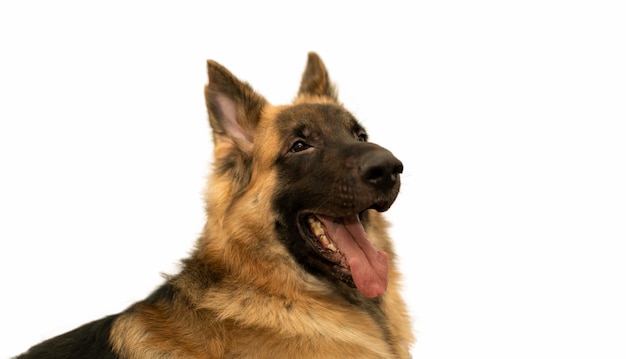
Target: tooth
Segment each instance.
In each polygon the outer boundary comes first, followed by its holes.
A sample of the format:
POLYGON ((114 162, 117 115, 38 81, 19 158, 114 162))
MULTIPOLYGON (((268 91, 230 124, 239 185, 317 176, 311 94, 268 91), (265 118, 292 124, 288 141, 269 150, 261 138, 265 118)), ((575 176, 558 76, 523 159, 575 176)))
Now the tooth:
POLYGON ((313 231, 316 236, 320 236, 325 234, 325 233, 322 227, 318 224, 318 225, 312 228, 313 231))
POLYGON ((338 251, 337 250, 333 243, 330 242, 326 236, 326 235, 323 234, 319 236, 319 240, 321 241, 325 248, 332 250, 334 252, 338 251))
POLYGON ((318 237, 324 234, 324 231, 322 226, 321 223, 312 216, 309 216, 307 220, 309 224, 311 229, 317 238, 318 237))
POLYGON ((319 240, 325 248, 329 249, 334 252, 338 251, 334 244, 330 242, 325 234, 324 229, 320 221, 318 221, 314 216, 310 216, 306 219, 311 229, 314 234, 319 240))

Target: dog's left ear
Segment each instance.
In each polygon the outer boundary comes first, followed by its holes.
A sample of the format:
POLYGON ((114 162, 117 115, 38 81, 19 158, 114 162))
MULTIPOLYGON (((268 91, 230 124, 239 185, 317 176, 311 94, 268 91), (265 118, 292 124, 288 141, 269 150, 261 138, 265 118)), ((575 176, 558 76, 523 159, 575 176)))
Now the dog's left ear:
POLYGON ((307 64, 303 74, 298 94, 298 98, 307 97, 320 97, 330 99, 336 102, 338 102, 337 94, 334 86, 331 82, 326 67, 317 53, 309 51, 307 64))
POLYGON ((250 85, 237 79, 233 74, 220 64, 212 60, 207 60, 209 82, 205 89, 205 98, 215 146, 217 148, 224 145, 231 150, 233 146, 245 153, 249 153, 254 140, 253 135, 263 109, 267 103, 264 97, 256 93, 250 85))

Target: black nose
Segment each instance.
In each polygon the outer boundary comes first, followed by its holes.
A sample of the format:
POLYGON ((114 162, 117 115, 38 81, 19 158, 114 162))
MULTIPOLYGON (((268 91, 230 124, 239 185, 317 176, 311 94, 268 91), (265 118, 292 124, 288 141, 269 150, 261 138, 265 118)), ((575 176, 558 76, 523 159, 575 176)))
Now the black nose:
POLYGON ((359 169, 361 177, 364 182, 372 185, 381 190, 387 190, 393 188, 399 181, 399 177, 403 170, 403 163, 395 157, 392 153, 381 147, 374 149, 363 154, 360 162, 359 169))

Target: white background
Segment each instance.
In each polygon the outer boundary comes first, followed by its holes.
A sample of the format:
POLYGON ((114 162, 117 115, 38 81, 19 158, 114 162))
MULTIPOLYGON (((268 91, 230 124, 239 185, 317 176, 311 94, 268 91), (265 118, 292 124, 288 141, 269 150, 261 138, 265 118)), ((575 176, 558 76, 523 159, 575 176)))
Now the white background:
POLYGON ((203 96, 206 58, 216 59, 274 103, 289 102, 296 93, 308 50, 316 50, 325 62, 345 104, 367 127, 373 140, 391 149, 404 163, 403 189, 395 206, 388 213, 405 277, 404 286, 418 341, 413 351, 415 358, 626 358, 626 25, 626 13, 618 1, 437 1, 406 2, 328 1, 278 3, 274 1, 132 2, 4 1, 0 7, 0 358, 11 356, 48 337, 122 309, 145 296, 162 281, 160 273, 175 273, 178 260, 186 256, 204 224, 201 196, 212 153, 203 96))

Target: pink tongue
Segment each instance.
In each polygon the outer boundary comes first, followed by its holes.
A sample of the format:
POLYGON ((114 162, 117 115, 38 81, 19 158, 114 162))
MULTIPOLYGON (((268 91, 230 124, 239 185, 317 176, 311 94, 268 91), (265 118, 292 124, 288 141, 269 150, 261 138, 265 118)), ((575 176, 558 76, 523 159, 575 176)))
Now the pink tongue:
POLYGON ((387 254, 383 251, 379 251, 371 244, 357 215, 340 219, 322 216, 317 217, 323 222, 326 233, 336 245, 339 250, 345 255, 354 281, 357 288, 366 296, 371 298, 384 294, 386 290, 388 282, 388 263, 387 254))

